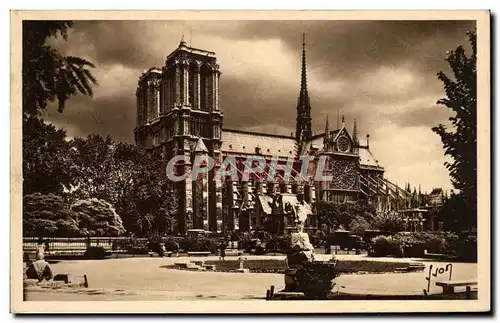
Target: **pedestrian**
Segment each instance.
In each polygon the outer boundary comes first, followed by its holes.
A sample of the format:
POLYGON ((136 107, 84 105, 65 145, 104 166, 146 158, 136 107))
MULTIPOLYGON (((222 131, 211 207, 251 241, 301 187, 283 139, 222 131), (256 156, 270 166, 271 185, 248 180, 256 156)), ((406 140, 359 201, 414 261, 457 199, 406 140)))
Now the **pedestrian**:
POLYGON ((50 247, 49 240, 45 240, 44 247, 45 247, 44 250, 45 253, 50 253, 50 247))
POLYGON ((226 260, 224 259, 225 257, 225 253, 226 245, 225 241, 222 241, 219 247, 220 249, 220 254, 219 259, 226 260))
POLYGON ((39 259, 44 259, 45 257, 45 246, 42 239, 42 241, 39 241, 37 248, 36 258, 39 259))

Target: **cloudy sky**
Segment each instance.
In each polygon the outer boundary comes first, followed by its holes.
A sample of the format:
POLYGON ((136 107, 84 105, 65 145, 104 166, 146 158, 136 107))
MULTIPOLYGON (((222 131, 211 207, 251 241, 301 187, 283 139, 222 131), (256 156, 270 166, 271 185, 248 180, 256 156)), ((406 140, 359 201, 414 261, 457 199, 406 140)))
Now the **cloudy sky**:
POLYGON ((465 33, 476 25, 471 21, 77 21, 67 41, 54 43, 63 53, 87 58, 97 66, 94 73, 99 83, 93 98, 75 97, 69 101, 63 114, 57 113, 55 108, 49 109, 46 119, 67 130, 68 136, 85 136, 91 133, 109 134, 116 140, 132 142, 135 119, 135 91, 138 78, 143 70, 153 66, 162 66, 167 55, 177 47, 182 35, 191 46, 216 52, 222 73, 220 85, 222 109, 225 113, 225 128, 288 134, 295 130, 296 106, 300 83, 300 71, 302 32, 306 32, 308 75, 308 86, 312 109, 313 129, 318 132, 324 130, 325 116, 329 115, 331 128, 335 127, 337 114, 344 115, 350 130, 355 118, 362 138, 369 132, 371 151, 385 168, 387 177, 402 186, 409 181, 413 187, 422 184, 422 190, 429 190, 435 187, 451 188, 439 137, 431 131, 431 126, 446 122, 449 114, 446 108, 435 104, 443 94, 442 85, 435 75, 440 70, 451 73, 444 59, 446 51, 462 44, 469 50, 465 33))

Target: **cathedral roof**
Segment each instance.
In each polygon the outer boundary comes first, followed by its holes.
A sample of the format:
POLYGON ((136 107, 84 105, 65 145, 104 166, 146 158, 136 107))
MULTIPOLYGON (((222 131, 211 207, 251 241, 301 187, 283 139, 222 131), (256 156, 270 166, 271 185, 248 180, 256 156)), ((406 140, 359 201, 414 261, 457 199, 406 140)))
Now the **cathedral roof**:
POLYGON ((224 152, 238 154, 261 155, 288 157, 294 157, 296 154, 296 141, 294 137, 283 136, 279 135, 261 133, 236 130, 223 129, 222 134, 222 145, 221 150, 224 152))
POLYGON ((380 166, 370 150, 364 147, 359 147, 360 164, 366 166, 380 167, 380 166))
MULTIPOLYGON (((360 164, 363 166, 376 167, 382 167, 378 163, 376 158, 375 158, 370 150, 364 146, 360 146, 359 149, 360 164)), ((312 140, 306 143, 306 147, 305 151, 311 151, 311 148, 315 147, 321 149, 323 146, 323 139, 326 134, 322 133, 316 135, 312 137, 312 140)), ((330 132, 332 136, 336 136, 341 129, 337 129, 330 132)))

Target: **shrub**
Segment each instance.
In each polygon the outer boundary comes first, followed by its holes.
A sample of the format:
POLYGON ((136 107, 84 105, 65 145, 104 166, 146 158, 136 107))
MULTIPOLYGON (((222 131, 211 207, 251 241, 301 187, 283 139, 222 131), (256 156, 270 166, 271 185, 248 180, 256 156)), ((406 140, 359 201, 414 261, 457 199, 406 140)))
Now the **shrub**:
POLYGON ((463 261, 467 261, 476 262, 477 260, 477 237, 475 236, 466 236, 468 237, 464 237, 464 239, 460 239, 460 243, 458 245, 456 250, 456 254, 457 258, 463 261))
POLYGON ((335 284, 332 280, 340 274, 334 267, 320 263, 306 263, 297 269, 297 289, 303 291, 306 298, 309 299, 326 299, 328 295, 331 291, 335 284))
POLYGON ((92 198, 85 200, 80 200, 76 202, 71 206, 71 210, 75 212, 80 230, 82 235, 89 236, 114 236, 122 234, 125 232, 121 217, 116 212, 113 206, 109 203, 100 199, 92 198))
POLYGON ((124 248, 122 249, 126 249, 128 253, 135 254, 147 254, 149 250, 148 249, 147 241, 143 239, 140 239, 132 238, 124 242, 123 246, 124 248))
POLYGON ((324 245, 324 240, 321 236, 315 235, 311 235, 309 236, 311 244, 315 247, 320 247, 324 245))
POLYGON ((87 248, 84 254, 84 257, 87 259, 105 259, 107 254, 107 253, 103 247, 97 246, 93 246, 87 248))
POLYGON ((399 252, 392 237, 382 236, 377 236, 371 240, 371 245, 370 256, 379 257, 384 257, 390 255, 399 255, 399 252))
POLYGON ((405 228, 405 223, 402 217, 396 212, 378 212, 371 222, 371 226, 375 229, 383 231, 387 231, 396 232, 403 231, 405 228))
POLYGON ((473 236, 464 235, 459 237, 458 235, 449 234, 446 240, 445 249, 444 253, 456 256, 459 260, 464 261, 470 261, 474 262, 477 261, 477 237, 473 236))
POLYGON ((172 251, 176 252, 179 251, 180 247, 179 242, 180 239, 176 239, 172 237, 166 237, 164 241, 165 249, 168 251, 172 251))
POLYGON ((290 247, 290 243, 291 243, 289 235, 273 235, 270 240, 266 242, 266 248, 267 252, 286 253, 287 253, 290 247))
POLYGON ((365 231, 370 229, 370 225, 367 220, 360 216, 356 216, 351 222, 349 225, 351 234, 358 235, 362 236, 363 235, 365 231))
POLYGON ((77 236, 80 234, 75 212, 70 209, 70 205, 61 197, 57 195, 51 194, 46 195, 38 193, 34 193, 23 197, 23 236, 77 236))
POLYGON ((216 253, 220 243, 219 239, 215 237, 184 237, 179 243, 179 248, 187 252, 190 251, 196 252, 194 251, 209 251, 213 253, 216 253))
POLYGON ((456 242, 456 236, 450 233, 442 232, 413 232, 415 233, 405 234, 399 233, 393 236, 395 245, 400 247, 406 243, 410 246, 405 251, 405 256, 412 257, 422 257, 424 254, 424 250, 430 253, 445 253, 449 254, 451 249, 456 242))
POLYGON ((401 256, 401 249, 404 249, 404 257, 423 257, 425 249, 430 253, 442 253, 454 255, 456 250, 459 249, 457 236, 450 233, 442 232, 437 233, 433 232, 414 232, 412 233, 397 233, 391 237, 379 236, 372 239, 372 250, 371 254, 375 256, 385 256, 389 255, 396 256, 401 256))

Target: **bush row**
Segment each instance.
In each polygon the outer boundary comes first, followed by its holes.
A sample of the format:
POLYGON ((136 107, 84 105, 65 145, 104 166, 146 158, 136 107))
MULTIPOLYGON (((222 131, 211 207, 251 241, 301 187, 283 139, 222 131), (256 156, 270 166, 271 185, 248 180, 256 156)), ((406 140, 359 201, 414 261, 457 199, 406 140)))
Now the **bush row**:
MULTIPOLYGON (((211 236, 202 236, 196 237, 192 236, 178 237, 155 237, 148 239, 136 239, 132 238, 125 240, 120 240, 113 243, 113 250, 127 250, 128 252, 137 254, 146 253, 150 250, 155 251, 160 248, 163 243, 165 250, 175 252, 181 250, 185 252, 194 251, 209 251, 215 254, 220 248, 221 243, 224 239, 227 243, 231 240, 220 236, 215 235, 211 236)), ((290 243, 287 235, 274 235, 268 234, 264 235, 252 234, 247 234, 238 237, 238 249, 258 254, 262 254, 270 252, 279 253, 286 253, 290 243)))
POLYGON ((398 233, 392 236, 378 236, 372 239, 369 252, 371 256, 381 257, 386 256, 393 256, 400 257, 404 255, 406 257, 420 257, 424 256, 425 250, 429 253, 445 254, 453 256, 463 260, 475 260, 477 255, 477 243, 475 237, 463 236, 459 236, 455 234, 447 232, 432 233, 430 232, 416 232, 412 233, 398 233))

